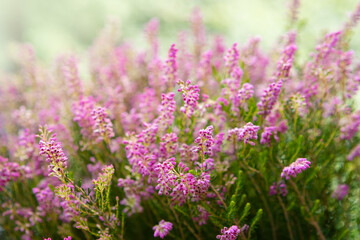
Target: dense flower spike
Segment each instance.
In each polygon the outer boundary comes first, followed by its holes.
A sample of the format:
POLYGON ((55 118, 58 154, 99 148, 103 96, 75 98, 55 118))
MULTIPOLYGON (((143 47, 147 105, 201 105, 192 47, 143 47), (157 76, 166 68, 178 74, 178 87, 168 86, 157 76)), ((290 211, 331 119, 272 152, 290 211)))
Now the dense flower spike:
POLYGON ((64 154, 63 149, 61 143, 57 141, 56 134, 52 134, 52 133, 51 129, 50 131, 45 128, 41 128, 40 131, 40 143, 39 141, 40 154, 46 156, 46 160, 49 164, 50 175, 53 175, 58 177, 62 177, 63 174, 64 176, 64 172, 67 167, 67 161, 68 159, 66 155, 64 154))
POLYGON ((235 225, 234 225, 229 228, 225 227, 221 230, 221 235, 217 235, 216 238, 222 240, 236 240, 241 230, 235 225))
POLYGON ((174 99, 175 94, 172 92, 171 92, 167 94, 162 94, 161 97, 162 98, 161 105, 159 109, 159 118, 160 124, 161 126, 165 124, 168 126, 170 126, 173 122, 174 118, 174 114, 176 107, 176 103, 174 99))
POLYGON ((2 191, 2 189, 5 185, 7 182, 14 181, 20 176, 20 168, 18 163, 13 162, 9 162, 8 159, 5 158, 0 156, 0 191, 2 191))
POLYGON ((259 126, 253 125, 253 123, 249 122, 244 127, 239 130, 238 135, 238 140, 240 141, 244 141, 245 144, 249 144, 248 143, 253 146, 255 145, 255 143, 251 141, 250 140, 250 139, 254 139, 255 140, 258 138, 257 133, 259 129, 259 126))
POLYGON ((181 107, 180 110, 182 112, 189 118, 193 115, 195 110, 197 107, 198 101, 200 96, 199 92, 200 92, 198 85, 192 85, 189 79, 185 83, 181 80, 180 79, 177 83, 181 86, 180 87, 177 92, 182 92, 182 98, 184 102, 184 106, 181 107))
POLYGON ((212 154, 212 146, 213 146, 215 142, 213 138, 213 126, 209 126, 205 129, 203 129, 199 131, 199 135, 195 140, 194 142, 198 145, 196 149, 197 152, 202 152, 200 153, 206 155, 211 156, 212 154))
POLYGON ((231 74, 236 70, 239 65, 239 52, 237 48, 237 43, 234 43, 230 49, 229 48, 226 55, 224 58, 225 61, 225 65, 228 69, 228 73, 231 74))
POLYGON ((169 50, 168 54, 168 58, 165 62, 165 69, 164 84, 171 86, 173 86, 177 80, 177 73, 178 67, 176 58, 176 54, 178 50, 175 48, 175 44, 172 44, 169 50))
POLYGON ((271 142, 271 138, 272 134, 274 138, 277 142, 279 140, 279 136, 278 138, 276 127, 272 127, 274 126, 270 127, 265 127, 263 133, 262 131, 260 143, 263 144, 270 144, 271 142))
POLYGON ((290 175, 291 176, 295 178, 297 175, 298 174, 310 167, 311 162, 309 161, 305 158, 299 158, 294 162, 292 163, 288 166, 284 168, 281 174, 282 179, 283 178, 290 179, 290 175))
POLYGON ((166 235, 168 235, 171 230, 172 230, 173 226, 174 225, 170 222, 166 222, 165 220, 161 220, 158 225, 157 225, 153 227, 154 233, 154 237, 159 237, 163 239, 166 235))
POLYGON ((100 107, 99 107, 95 109, 94 108, 91 114, 94 121, 93 132, 96 137, 96 141, 99 142, 103 140, 106 142, 110 142, 109 141, 113 136, 114 138, 114 133, 112 128, 112 124, 110 120, 107 116, 107 114, 104 108, 100 107))
POLYGON ((266 116, 270 114, 279 96, 283 82, 284 81, 280 80, 277 82, 271 83, 268 88, 264 90, 263 94, 262 94, 260 102, 257 105, 259 110, 258 113, 260 115, 266 116))

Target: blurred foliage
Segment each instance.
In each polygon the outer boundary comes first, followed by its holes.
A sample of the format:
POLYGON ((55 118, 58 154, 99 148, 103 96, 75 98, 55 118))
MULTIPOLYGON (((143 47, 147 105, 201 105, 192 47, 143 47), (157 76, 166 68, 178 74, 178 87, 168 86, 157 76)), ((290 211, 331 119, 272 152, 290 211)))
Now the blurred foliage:
MULTIPOLYGON (((38 0, 0 0, 0 68, 9 68, 12 42, 28 42, 33 45, 40 60, 47 62, 68 51, 72 51, 78 54, 84 52, 110 17, 118 20, 123 38, 128 40, 135 45, 144 45, 143 32, 143 26, 150 18, 157 17, 160 21, 160 37, 163 54, 171 43, 175 41, 179 30, 187 28, 189 15, 194 7, 199 7, 204 15, 205 24, 209 31, 226 36, 227 43, 238 42, 242 45, 251 36, 258 35, 263 39, 262 47, 268 49, 275 44, 278 36, 285 31, 288 12, 288 6, 292 0, 221 0, 191 0, 173 1, 159 0, 155 1, 137 0, 64 0, 60 1, 38 0)), ((358 0, 302 0, 300 10, 300 29, 298 41, 299 46, 302 51, 300 60, 307 56, 316 42, 325 31, 333 31, 340 28, 356 5, 358 0)), ((356 31, 351 46, 355 51, 360 50, 360 31, 356 31)))

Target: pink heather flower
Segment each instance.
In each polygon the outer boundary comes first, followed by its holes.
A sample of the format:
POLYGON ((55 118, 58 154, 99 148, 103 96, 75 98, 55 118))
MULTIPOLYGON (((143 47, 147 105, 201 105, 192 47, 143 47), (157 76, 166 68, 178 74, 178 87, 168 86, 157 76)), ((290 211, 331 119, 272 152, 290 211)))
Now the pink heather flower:
POLYGON ((196 149, 197 152, 201 152, 205 155, 212 156, 212 146, 213 146, 215 142, 213 138, 213 125, 209 126, 205 129, 201 129, 199 132, 199 136, 196 138, 194 142, 198 145, 196 149))
POLYGON ((222 229, 221 230, 221 234, 223 235, 217 235, 216 238, 222 240, 236 240, 241 230, 235 225, 234 225, 229 228, 225 227, 222 229))
POLYGON ((163 126, 164 124, 167 126, 168 126, 172 125, 174 118, 174 113, 176 109, 176 102, 174 99, 175 94, 172 92, 171 92, 167 94, 162 94, 161 97, 162 98, 161 105, 159 108, 159 118, 160 126, 163 126))
POLYGON ((113 136, 114 138, 114 133, 110 119, 107 116, 107 112, 106 114, 105 108, 99 107, 91 111, 91 115, 94 122, 93 131, 95 137, 97 142, 101 142, 102 140, 109 141, 113 136))
POLYGON ((155 189, 158 190, 158 194, 161 195, 163 194, 168 195, 174 185, 177 178, 175 174, 174 173, 174 169, 176 162, 175 163, 175 158, 171 158, 163 163, 158 164, 156 170, 158 172, 159 172, 157 183, 158 183, 155 189))
POLYGON ((305 158, 298 158, 295 162, 291 163, 290 166, 285 167, 282 172, 281 174, 281 178, 284 178, 284 176, 287 180, 290 179, 290 175, 291 176, 295 178, 297 174, 298 174, 310 167, 311 162, 309 161, 305 158))
POLYGON ((64 64, 62 68, 63 74, 66 81, 66 85, 67 85, 70 96, 71 96, 77 99, 81 99, 83 95, 83 89, 81 80, 78 71, 78 67, 76 58, 73 55, 65 59, 64 64))
POLYGON ((288 194, 287 187, 285 183, 283 182, 281 182, 279 186, 280 192, 280 194, 284 197, 288 194))
POLYGON ((270 187, 269 195, 275 195, 279 192, 281 196, 285 197, 288 193, 286 185, 282 180, 279 185, 275 181, 270 187))
POLYGON ((259 126, 254 125, 250 122, 248 122, 244 127, 239 130, 238 136, 238 140, 240 141, 244 141, 245 144, 249 144, 248 143, 253 146, 256 144, 249 139, 254 139, 256 140, 258 138, 257 133, 259 129, 259 126))
POLYGON ((360 124, 360 111, 356 111, 358 112, 353 113, 350 115, 345 115, 345 117, 340 120, 341 129, 340 127, 341 134, 339 138, 349 140, 353 138, 356 133, 358 132, 360 124))
POLYGON ((263 133, 262 131, 260 143, 263 144, 270 144, 271 142, 271 136, 273 135, 274 138, 277 142, 279 139, 278 135, 277 137, 277 132, 276 127, 272 126, 273 127, 265 127, 263 133))
POLYGON ((341 201, 348 193, 349 191, 349 186, 346 184, 342 184, 338 185, 334 192, 333 191, 332 198, 336 198, 336 199, 341 201))
POLYGON ((20 176, 20 168, 18 163, 13 162, 9 162, 8 159, 1 156, 0 157, 0 191, 2 191, 2 187, 4 187, 6 183, 12 181, 16 181, 19 176, 20 176))
POLYGON ((165 69, 164 84, 171 86, 177 81, 177 71, 178 67, 177 65, 176 54, 178 50, 175 48, 175 44, 172 44, 169 50, 168 54, 168 58, 165 62, 165 69))
POLYGON ((226 55, 224 58, 225 62, 225 66, 227 67, 229 75, 230 74, 239 66, 239 52, 237 48, 237 43, 234 43, 230 49, 229 48, 226 55))
POLYGON ((165 220, 161 220, 158 225, 154 226, 153 229, 155 231, 154 233, 154 237, 158 237, 163 238, 167 235, 168 235, 171 230, 172 230, 173 226, 174 225, 170 222, 166 222, 165 220))
POLYGON ((270 187, 269 194, 270 196, 278 194, 277 193, 277 184, 275 181, 270 187))
POLYGON ((160 154, 162 158, 166 159, 172 156, 174 156, 177 150, 178 145, 177 143, 178 139, 176 134, 174 133, 169 133, 171 134, 166 134, 161 138, 160 147, 160 154))
POLYGON ((287 46, 284 48, 281 58, 277 64, 277 71, 275 75, 275 77, 279 80, 284 80, 289 77, 289 73, 293 63, 295 53, 297 49, 297 47, 295 44, 291 44, 287 46))
POLYGON ((137 111, 141 115, 142 119, 142 122, 151 122, 154 118, 159 106, 158 95, 157 97, 155 89, 151 88, 145 88, 142 93, 137 94, 135 97, 134 102, 136 102, 137 107, 136 105, 137 111))
POLYGON ((353 149, 352 150, 347 157, 348 160, 351 161, 356 157, 360 157, 360 144, 359 144, 353 149))
POLYGON ((74 116, 73 120, 78 123, 79 126, 81 130, 80 131, 82 135, 82 137, 88 141, 91 141, 93 138, 93 133, 94 119, 93 119, 91 114, 94 108, 95 102, 93 98, 91 97, 87 97, 89 98, 83 98, 74 104, 72 108, 72 113, 73 111, 74 116))
POLYGON ((260 102, 257 103, 258 109, 259 109, 258 113, 259 115, 263 115, 264 117, 270 114, 279 96, 281 89, 283 83, 282 80, 277 81, 279 82, 274 82, 270 84, 268 88, 264 90, 263 94, 262 94, 260 102))
POLYGON ((40 204, 37 208, 38 213, 39 211, 39 215, 44 216, 48 213, 50 214, 53 213, 60 214, 60 199, 54 195, 54 192, 48 187, 41 189, 37 187, 32 189, 33 192, 36 197, 37 201, 40 204))
POLYGON ((200 226, 206 224, 207 221, 210 214, 201 206, 199 204, 197 207, 199 214, 198 216, 193 218, 200 226))
POLYGON ((41 139, 39 143, 40 153, 38 154, 42 155, 46 155, 46 160, 49 164, 49 169, 55 176, 59 176, 67 167, 67 161, 68 159, 64 153, 63 150, 61 143, 57 141, 56 135, 55 133, 50 136, 51 132, 51 131, 44 130, 40 129, 41 134, 40 137, 41 139))
POLYGON ((250 99, 253 96, 254 92, 253 88, 254 89, 253 85, 252 85, 248 83, 244 83, 242 87, 238 92, 238 97, 240 105, 246 100, 250 99))
POLYGON ((191 118, 194 112, 197 107, 198 101, 200 96, 199 92, 200 92, 198 85, 191 85, 190 79, 189 81, 188 79, 185 83, 181 80, 180 79, 177 83, 181 86, 180 87, 177 92, 182 92, 182 97, 185 105, 180 108, 180 111, 186 114, 188 118, 191 118))

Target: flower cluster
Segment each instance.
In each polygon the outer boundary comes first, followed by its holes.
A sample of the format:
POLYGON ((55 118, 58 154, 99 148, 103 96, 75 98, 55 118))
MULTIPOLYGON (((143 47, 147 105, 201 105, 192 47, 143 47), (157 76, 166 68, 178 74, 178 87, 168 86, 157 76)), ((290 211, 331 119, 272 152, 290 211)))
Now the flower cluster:
POLYGON ((40 153, 40 155, 44 155, 46 156, 46 160, 49 164, 50 175, 52 175, 56 176, 60 178, 64 175, 65 170, 67 167, 67 161, 68 159, 63 150, 61 143, 57 141, 56 134, 51 134, 53 133, 45 128, 44 129, 40 129, 40 133, 41 133, 40 137, 41 139, 39 143, 40 153))
POLYGON ((19 164, 14 162, 9 162, 8 159, 5 158, 0 156, 0 191, 2 190, 2 186, 3 188, 7 182, 14 181, 20 176, 20 173, 19 164))
POLYGON ((269 195, 274 195, 278 194, 278 190, 279 192, 279 194, 284 197, 288 194, 287 188, 285 183, 284 182, 280 182, 280 184, 277 184, 275 181, 270 187, 269 195))
POLYGON ((158 225, 154 226, 153 229, 155 231, 154 233, 154 237, 159 237, 163 239, 166 235, 168 235, 171 230, 172 230, 173 226, 174 225, 170 222, 164 221, 166 220, 161 220, 158 225))
POLYGON ((249 144, 248 143, 253 146, 255 145, 255 143, 251 141, 250 140, 250 139, 254 139, 255 140, 258 138, 257 133, 259 129, 259 126, 254 125, 253 123, 249 122, 244 127, 239 130, 238 135, 238 140, 240 141, 244 141, 245 144, 249 144))
POLYGON ((202 129, 199 131, 199 135, 195 140, 194 142, 197 143, 196 151, 199 152, 201 152, 201 154, 211 156, 212 154, 212 146, 213 146, 215 142, 213 138, 213 126, 209 126, 205 129, 202 129))
POLYGON ((112 128, 112 124, 110 120, 107 116, 107 114, 104 108, 100 107, 96 109, 92 109, 91 115, 94 121, 93 131, 95 136, 96 136, 96 141, 98 142, 103 140, 107 142, 113 137, 114 137, 114 133, 112 128))
POLYGON ((190 119, 197 107, 198 101, 200 96, 199 92, 200 92, 198 85, 192 85, 190 79, 185 82, 184 82, 180 80, 177 82, 180 86, 180 87, 177 92, 182 92, 182 97, 184 102, 184 106, 180 108, 180 111, 184 113, 190 119))
POLYGON ((281 178, 286 178, 287 180, 290 179, 290 175, 291 176, 295 178, 297 175, 298 174, 310 167, 311 162, 309 161, 305 158, 299 158, 294 162, 292 163, 288 166, 284 168, 281 174, 281 178))
POLYGON ((234 225, 229 228, 225 227, 222 229, 221 230, 221 235, 217 235, 216 238, 222 240, 236 240, 241 230, 235 225, 234 225))
POLYGON ((272 135, 277 142, 279 139, 278 134, 277 136, 277 131, 276 127, 272 127, 274 126, 270 127, 265 127, 263 133, 262 131, 260 143, 263 144, 270 144, 271 142, 271 137, 272 135))

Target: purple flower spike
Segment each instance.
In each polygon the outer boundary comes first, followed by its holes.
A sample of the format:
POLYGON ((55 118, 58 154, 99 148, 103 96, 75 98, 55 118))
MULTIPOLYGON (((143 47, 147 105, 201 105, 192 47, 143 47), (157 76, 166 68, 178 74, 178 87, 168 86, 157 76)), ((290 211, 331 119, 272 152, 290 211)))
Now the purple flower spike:
POLYGON ((168 235, 171 230, 172 230, 173 226, 174 225, 170 222, 166 222, 165 220, 161 220, 158 225, 154 226, 153 229, 155 231, 154 233, 154 237, 159 237, 163 239, 166 235, 168 235))
POLYGON ((222 235, 217 235, 217 237, 215 238, 222 240, 236 240, 241 230, 235 225, 234 225, 229 228, 225 227, 221 230, 222 235))
POLYGON ((291 163, 291 165, 284 168, 281 174, 282 179, 283 178, 285 177, 287 180, 290 179, 290 175, 291 176, 295 178, 297 174, 298 174, 310 167, 311 162, 309 161, 305 158, 298 158, 295 162, 291 163))

